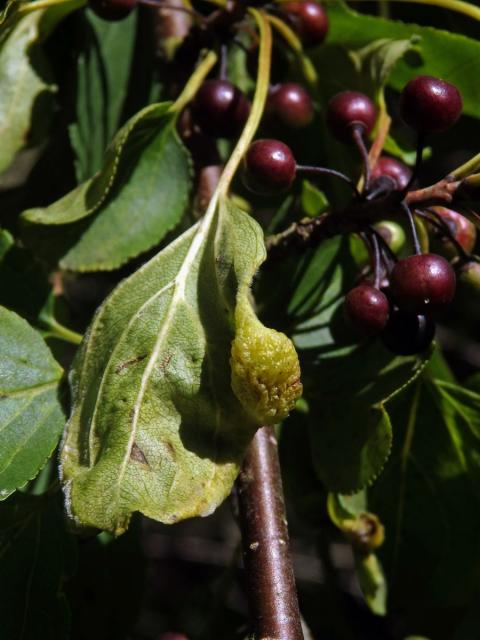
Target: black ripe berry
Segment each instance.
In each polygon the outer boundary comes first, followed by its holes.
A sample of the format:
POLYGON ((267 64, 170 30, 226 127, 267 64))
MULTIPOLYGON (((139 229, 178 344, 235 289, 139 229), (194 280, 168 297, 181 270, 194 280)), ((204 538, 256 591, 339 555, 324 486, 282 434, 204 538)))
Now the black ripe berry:
POLYGON ((126 18, 136 6, 138 0, 88 0, 88 6, 93 12, 104 20, 113 21, 117 21, 126 18))
POLYGON ((435 334, 435 324, 431 319, 424 315, 418 315, 396 309, 390 312, 390 317, 385 330, 382 335, 382 341, 385 347, 394 354, 405 356, 418 354, 423 352, 431 343, 435 334))
POLYGON ((327 15, 325 10, 321 5, 313 1, 308 0, 304 1, 285 2, 280 5, 282 13, 286 16, 300 37, 304 46, 313 46, 321 44, 324 40, 328 32, 329 24, 327 15))
POLYGON ((296 161, 290 148, 280 141, 271 139, 256 140, 250 145, 245 158, 245 165, 244 180, 247 187, 256 194, 267 195, 274 194, 287 190, 292 184, 295 178, 296 170, 296 161))
POLYGON ((398 190, 404 189, 409 183, 412 173, 409 167, 394 158, 387 156, 381 156, 377 162, 372 172, 372 179, 377 179, 382 176, 387 176, 393 180, 395 184, 395 188, 398 190))
POLYGON ((365 95, 361 93, 353 91, 345 91, 336 95, 329 101, 327 109, 327 122, 330 130, 336 138, 345 142, 350 142, 353 140, 352 131, 354 127, 360 127, 367 136, 372 130, 374 126, 376 118, 376 109, 372 101, 365 95))
POLYGON ((396 303, 402 310, 421 314, 442 311, 454 298, 456 282, 455 273, 449 262, 441 256, 434 254, 421 254, 410 256, 397 262, 391 273, 390 280, 392 293, 396 303))
POLYGON ((231 138, 239 134, 247 121, 250 111, 250 102, 242 92, 230 82, 225 80, 206 80, 198 91, 192 106, 195 119, 205 134, 215 137, 231 138))
POLYGON ((400 99, 400 111, 402 119, 416 131, 423 134, 441 132, 450 128, 460 117, 463 105, 461 95, 455 86, 435 77, 427 76, 419 76, 408 83, 402 91, 400 99))
POLYGON ((267 109, 268 113, 278 122, 292 128, 301 128, 311 123, 314 116, 314 112, 312 100, 309 94, 300 84, 293 83, 280 84, 273 88, 268 98, 267 109))
POLYGON ((381 291, 370 285, 366 284, 362 284, 349 291, 345 298, 345 312, 348 319, 354 327, 358 329, 363 333, 370 336, 377 335, 383 331, 387 323, 389 315, 389 304, 387 298, 381 291))

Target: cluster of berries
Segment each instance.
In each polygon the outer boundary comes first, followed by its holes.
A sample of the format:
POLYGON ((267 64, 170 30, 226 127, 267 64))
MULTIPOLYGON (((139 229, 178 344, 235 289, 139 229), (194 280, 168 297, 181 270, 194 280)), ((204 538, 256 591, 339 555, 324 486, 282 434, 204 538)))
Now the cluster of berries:
MULTIPOLYGON (((371 167, 365 140, 373 131, 377 117, 376 107, 366 95, 355 91, 344 91, 332 97, 327 108, 326 119, 329 130, 339 141, 356 145, 362 155, 364 167, 362 189, 360 193, 349 177, 331 169, 298 165, 290 147, 278 139, 261 139, 252 143, 246 155, 244 165, 244 182, 252 192, 263 195, 277 194, 289 189, 298 175, 329 174, 347 181, 353 190, 355 201, 377 201, 395 192, 398 196, 398 204, 409 219, 415 254, 397 261, 393 240, 387 237, 395 225, 373 225, 373 221, 366 221, 364 233, 359 229, 372 257, 374 282, 364 281, 346 294, 345 311, 351 323, 366 335, 381 335, 385 345, 395 353, 406 355, 422 352, 430 343, 435 331, 434 319, 453 299, 456 286, 455 270, 447 259, 436 253, 421 253, 413 216, 404 199, 415 180, 419 162, 413 172, 405 165, 392 157, 383 156, 371 167)), ((455 123, 461 114, 463 100, 455 86, 436 78, 422 75, 409 82, 403 90, 400 99, 401 118, 418 133, 420 161, 422 142, 428 134, 445 131, 455 123)), ((251 105, 247 96, 227 78, 205 80, 189 109, 194 129, 211 138, 233 138, 239 135, 249 116, 251 105)), ((461 256, 457 262, 463 273, 472 273, 479 278, 479 264, 469 259, 477 236, 474 225, 460 214, 444 207, 431 207, 426 211, 414 211, 444 240, 440 245, 447 257, 461 256)), ((314 117, 313 102, 308 92, 299 84, 286 82, 271 87, 266 107, 266 116, 280 127, 301 128, 310 124, 314 117)), ((329 27, 327 14, 321 5, 310 0, 281 3, 276 10, 299 36, 306 47, 319 45, 324 41, 329 27)), ((90 0, 90 7, 103 18, 113 20, 125 17, 141 0, 90 0)), ((156 0, 144 0, 150 4, 156 0)))
MULTIPOLYGON (((456 285, 455 271, 449 261, 441 255, 421 252, 413 216, 404 199, 416 177, 406 165, 391 157, 382 156, 371 170, 365 139, 373 130, 376 120, 376 107, 366 95, 352 91, 345 91, 333 97, 328 104, 326 118, 330 132, 341 142, 357 144, 364 160, 363 190, 355 195, 359 202, 380 200, 395 191, 399 207, 406 215, 410 224, 415 254, 398 260, 381 227, 374 228, 371 221, 365 221, 365 233, 361 233, 371 253, 375 283, 363 282, 346 294, 345 309, 349 321, 365 335, 381 335, 384 343, 394 354, 409 355, 423 351, 432 341, 435 330, 435 317, 449 305, 454 298, 456 285)), ((427 76, 421 76, 410 81, 402 91, 400 99, 401 118, 416 131, 421 141, 428 134, 445 131, 459 119, 462 108, 462 99, 456 87, 439 79, 427 76)), ((245 182, 253 192, 266 194, 286 190, 306 168, 298 165, 290 148, 279 140, 257 140, 250 146, 245 159, 245 182)), ((470 255, 476 240, 475 226, 464 216, 444 207, 430 207, 425 211, 414 211, 444 238, 442 253, 460 255, 459 265, 471 267, 470 255)), ((318 173, 329 171, 318 166, 318 173)))

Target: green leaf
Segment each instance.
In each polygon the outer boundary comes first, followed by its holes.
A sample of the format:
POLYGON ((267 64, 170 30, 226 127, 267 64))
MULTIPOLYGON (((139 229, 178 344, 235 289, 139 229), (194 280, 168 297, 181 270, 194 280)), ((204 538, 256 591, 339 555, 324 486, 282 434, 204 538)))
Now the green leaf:
POLYGON ((326 211, 329 205, 328 201, 324 193, 307 180, 302 181, 301 202, 302 208, 306 215, 313 217, 317 216, 326 211))
POLYGON ((0 229, 0 262, 14 243, 14 240, 11 234, 6 230, 0 229))
POLYGON ((10 23, 2 24, 3 36, 0 40, 0 85, 2 89, 0 96, 0 135, 2 143, 0 147, 0 174, 9 167, 18 151, 27 145, 32 135, 32 128, 37 127, 48 111, 47 104, 51 99, 55 89, 47 63, 40 46, 62 18, 82 4, 82 0, 65 0, 65 2, 18 17, 13 13, 10 23))
POLYGON ((77 271, 111 270, 117 268, 129 260, 159 244, 164 237, 179 224, 188 203, 191 180, 190 156, 176 134, 174 119, 167 119, 149 143, 145 145, 139 158, 129 175, 101 208, 79 240, 60 261, 62 268, 77 271))
POLYGON ((390 606, 404 608, 405 620, 425 619, 425 609, 436 612, 421 629, 435 638, 442 627, 442 615, 448 615, 448 607, 462 607, 469 603, 473 594, 478 588, 480 523, 478 518, 480 467, 479 447, 480 433, 480 395, 446 381, 431 378, 429 369, 404 395, 396 397, 390 404, 390 413, 396 436, 393 454, 382 476, 369 492, 369 503, 385 524, 387 536, 382 556, 388 579, 392 586, 390 606))
POLYGON ((373 483, 381 472, 390 454, 392 442, 392 426, 385 405, 393 395, 402 391, 420 375, 425 365, 425 360, 415 357, 393 357, 377 341, 360 347, 353 353, 345 357, 318 359, 313 363, 305 363, 304 368, 306 376, 306 396, 310 404, 310 424, 312 453, 319 476, 329 490, 344 493, 355 492, 373 483))
POLYGON ((359 74, 364 74, 368 79, 370 85, 370 89, 369 93, 375 94, 386 85, 395 66, 412 47, 417 38, 413 35, 411 39, 406 39, 396 40, 388 38, 383 38, 371 41, 366 45, 360 49, 349 52, 352 58, 359 74))
POLYGON ((175 131, 176 114, 170 111, 170 103, 161 103, 147 107, 130 119, 117 135, 107 151, 102 171, 46 209, 34 209, 24 212, 23 216, 28 222, 45 225, 68 224, 96 214, 77 242, 68 250, 61 261, 61 268, 80 271, 111 270, 158 244, 179 222, 187 205, 190 186, 190 158, 175 131))
POLYGON ((389 85, 400 91, 413 76, 425 74, 440 77, 455 84, 463 95, 464 113, 479 118, 480 89, 477 79, 478 74, 477 61, 480 56, 480 42, 462 35, 428 27, 359 14, 338 2, 329 6, 330 27, 328 41, 330 45, 339 45, 352 51, 370 45, 373 41, 381 39, 408 40, 413 36, 418 38, 416 45, 419 53, 412 52, 413 55, 407 55, 396 64, 389 79, 389 85))
POLYGON ((98 311, 76 359, 70 376, 73 404, 63 445, 61 468, 68 511, 77 525, 101 528, 119 534, 124 531, 134 510, 166 523, 212 512, 229 493, 245 450, 255 430, 263 420, 278 421, 285 417, 284 396, 289 396, 293 387, 300 391, 298 359, 288 373, 282 364, 293 359, 294 349, 286 337, 260 324, 249 305, 249 283, 265 255, 262 230, 254 220, 222 199, 217 207, 213 201, 205 217, 118 286, 98 311), (231 380, 239 390, 244 407, 232 391, 231 380), (271 358, 267 369, 262 345, 271 358), (252 366, 248 358, 253 351, 258 357, 252 366))
POLYGON ((376 554, 372 553, 365 556, 358 553, 354 554, 356 572, 359 583, 367 605, 374 614, 382 616, 386 614, 387 593, 387 585, 382 566, 376 554))
POLYGON ((69 128, 70 136, 76 157, 76 172, 78 181, 82 182, 101 169, 105 149, 121 124, 121 116, 127 91, 135 42, 137 19, 137 12, 133 12, 123 20, 116 22, 107 21, 98 17, 91 11, 86 11, 80 26, 79 44, 80 48, 77 59, 76 114, 75 122, 69 128))
POLYGON ((355 492, 369 485, 378 477, 390 453, 392 440, 391 424, 384 405, 389 396, 413 380, 422 371, 423 359, 394 357, 377 341, 361 341, 345 323, 342 307, 344 296, 355 280, 356 267, 350 255, 348 238, 337 238, 324 241, 318 249, 305 252, 301 257, 286 258, 281 264, 267 265, 260 278, 258 299, 263 300, 262 317, 290 335, 299 351, 306 397, 310 407, 309 415, 312 453, 317 474, 328 490, 344 493, 355 492), (275 286, 274 282, 282 282, 282 287, 275 286))
POLYGON ((59 640, 68 638, 69 617, 64 590, 65 575, 72 571, 75 556, 72 538, 65 531, 63 514, 54 500, 18 494, 0 505, 0 614, 2 621, 2 639, 7 640, 36 640, 40 637, 46 640, 59 640))
POLYGON ((30 209, 22 213, 22 217, 25 221, 36 224, 49 225, 60 225, 69 224, 89 216, 99 209, 115 186, 129 176, 137 163, 142 157, 142 152, 158 131, 159 127, 174 118, 167 116, 171 103, 160 103, 146 107, 130 119, 117 133, 105 153, 102 169, 91 178, 83 183, 48 207, 30 209))
POLYGON ((383 406, 377 407, 356 406, 347 402, 343 408, 335 407, 332 402, 327 404, 319 403, 311 408, 310 427, 312 454, 318 476, 329 490, 341 492, 355 492, 371 484, 381 472, 390 453, 392 442, 392 428, 388 414, 383 406))
POLYGON ((57 397, 59 381, 62 375, 62 370, 53 357, 41 337, 22 318, 0 306, 0 500, 4 499, 36 475, 56 446, 65 422, 62 409, 57 397))
POLYGON ((362 491, 356 494, 349 496, 338 494, 330 494, 328 498, 328 512, 332 521, 345 535, 352 544, 357 576, 366 603, 375 615, 385 615, 386 611, 387 587, 382 567, 374 550, 383 545, 384 535, 384 529, 377 516, 367 511, 366 491, 362 491))

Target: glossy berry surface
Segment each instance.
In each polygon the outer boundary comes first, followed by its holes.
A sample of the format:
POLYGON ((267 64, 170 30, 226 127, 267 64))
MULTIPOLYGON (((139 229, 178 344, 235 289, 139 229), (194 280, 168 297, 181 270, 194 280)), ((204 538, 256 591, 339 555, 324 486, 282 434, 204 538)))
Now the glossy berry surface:
POLYGON ((103 19, 109 21, 116 21, 121 20, 127 17, 135 7, 137 3, 137 0, 88 0, 88 6, 94 13, 103 19))
POLYGON ((385 327, 387 323, 389 315, 389 304, 387 298, 381 291, 370 285, 366 284, 362 284, 349 291, 345 298, 345 312, 348 319, 352 325, 363 333, 372 336, 381 333, 385 327))
POLYGON ((372 172, 372 179, 376 179, 382 176, 388 176, 394 181, 397 190, 402 190, 407 186, 411 178, 412 172, 408 166, 392 157, 386 156, 381 156, 379 159, 372 172))
POLYGON ((281 4, 281 10, 287 17, 289 21, 301 39, 304 46, 313 46, 321 44, 324 40, 328 32, 329 26, 328 17, 324 8, 316 2, 306 0, 303 2, 286 2, 281 4))
POLYGON ((420 133, 432 133, 445 131, 451 127, 460 117, 463 105, 461 95, 456 87, 440 79, 429 76, 419 76, 408 83, 402 91, 400 99, 400 113, 404 122, 420 133))
POLYGON ((327 108, 327 123, 332 134, 341 141, 348 142, 352 141, 352 130, 354 126, 361 126, 366 136, 371 132, 374 126, 376 118, 376 109, 373 103, 367 96, 362 93, 351 91, 344 91, 334 96, 329 102, 327 108))
POLYGON ((294 83, 284 83, 273 88, 269 96, 267 104, 267 112, 278 122, 292 128, 301 128, 306 126, 312 122, 314 115, 313 103, 309 94, 301 85, 294 83))
POLYGON ((391 273, 390 279, 392 292, 395 300, 400 309, 416 313, 427 313, 440 311, 448 305, 454 297, 456 282, 455 273, 449 262, 441 256, 434 254, 421 254, 410 256, 397 262, 391 273))
POLYGON ((435 324, 431 319, 424 315, 418 315, 395 309, 390 313, 390 317, 382 337, 382 341, 384 345, 388 350, 397 355, 407 356, 421 353, 427 349, 433 340, 435 333, 435 324))
POLYGON ((218 138, 230 138, 239 134, 247 121, 250 111, 250 102, 242 92, 230 82, 225 80, 206 80, 198 91, 192 106, 195 120, 206 134, 218 138))
POLYGON ((292 184, 295 178, 296 170, 296 161, 289 147, 280 141, 270 139, 256 140, 250 145, 245 158, 245 169, 244 178, 246 186, 253 192, 263 195, 275 194, 287 190, 292 184))
MULTIPOLYGON (((457 212, 448 208, 439 206, 430 207, 444 222, 457 241, 463 248, 468 253, 472 252, 476 243, 477 232, 474 224, 464 216, 457 212)), ((444 236, 441 240, 444 249, 448 257, 453 257, 457 254, 453 243, 444 236)))

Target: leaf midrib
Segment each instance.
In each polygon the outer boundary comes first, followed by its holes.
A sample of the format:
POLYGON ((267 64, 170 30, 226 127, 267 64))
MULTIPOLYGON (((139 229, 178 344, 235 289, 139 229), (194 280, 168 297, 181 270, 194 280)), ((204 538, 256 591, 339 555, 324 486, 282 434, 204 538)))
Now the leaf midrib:
MULTIPOLYGON (((131 453, 132 446, 136 438, 141 405, 154 366, 158 358, 163 340, 170 330, 172 321, 174 317, 178 303, 185 300, 185 286, 189 272, 209 232, 217 210, 217 200, 214 196, 208 210, 201 222, 183 261, 179 271, 174 281, 174 292, 162 328, 157 339, 151 356, 148 360, 141 380, 140 387, 134 407, 133 412, 131 433, 125 455, 115 484, 116 488, 116 501, 118 504, 121 487, 131 453)), ((173 478, 172 484, 176 480, 173 478)))

